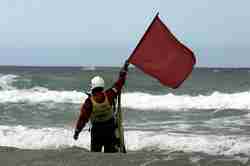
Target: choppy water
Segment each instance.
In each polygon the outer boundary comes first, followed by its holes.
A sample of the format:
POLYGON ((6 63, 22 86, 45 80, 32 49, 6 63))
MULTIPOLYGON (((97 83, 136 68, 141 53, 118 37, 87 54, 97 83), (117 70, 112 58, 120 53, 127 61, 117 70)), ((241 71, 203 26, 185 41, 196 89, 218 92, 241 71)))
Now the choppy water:
MULTIPOLYGON (((209 163, 224 165, 247 165, 250 154, 250 69, 214 69, 196 68, 191 75, 180 88, 174 90, 161 86, 157 81, 134 69, 130 69, 126 86, 122 95, 122 106, 124 111, 125 139, 129 153, 120 161, 122 165, 129 165, 133 161, 138 165, 163 165, 169 162, 182 163, 193 165, 209 165, 209 163), (152 156, 143 159, 144 155, 152 156)), ((57 157, 67 155, 68 159, 72 158, 79 159, 78 151, 82 151, 83 155, 95 158, 101 157, 106 161, 119 160, 118 154, 107 155, 103 154, 91 154, 86 152, 90 146, 90 137, 87 126, 80 135, 79 142, 72 139, 74 124, 79 113, 80 105, 87 97, 84 92, 89 86, 89 80, 96 75, 100 75, 105 78, 107 86, 112 84, 118 76, 119 68, 103 67, 93 67, 87 68, 71 67, 0 67, 0 156, 15 154, 18 162, 32 160, 28 156, 44 156, 44 151, 49 155, 57 157), (27 155, 27 160, 22 158, 27 155)), ((52 159, 51 163, 59 163, 52 159)), ((5 156, 3 160, 8 163, 5 156)))

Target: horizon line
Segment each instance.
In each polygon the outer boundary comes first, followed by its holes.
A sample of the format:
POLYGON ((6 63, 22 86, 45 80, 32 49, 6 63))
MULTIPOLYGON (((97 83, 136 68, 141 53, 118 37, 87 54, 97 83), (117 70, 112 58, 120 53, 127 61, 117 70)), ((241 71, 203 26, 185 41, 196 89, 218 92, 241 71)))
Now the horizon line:
MULTIPOLYGON (((122 66, 116 65, 1 65, 0 63, 0 67, 24 67, 29 68, 33 67, 44 68, 48 67, 53 68, 82 68, 87 67, 85 68, 95 67, 99 68, 102 67, 100 68, 110 67, 114 67, 118 68, 123 66, 121 65, 122 66)), ((230 67, 220 66, 222 67, 218 66, 195 66, 194 69, 197 68, 205 68, 210 69, 208 68, 221 69, 250 69, 250 67, 230 67)), ((136 67, 132 64, 130 64, 134 66, 129 66, 129 68, 134 68, 136 67)))

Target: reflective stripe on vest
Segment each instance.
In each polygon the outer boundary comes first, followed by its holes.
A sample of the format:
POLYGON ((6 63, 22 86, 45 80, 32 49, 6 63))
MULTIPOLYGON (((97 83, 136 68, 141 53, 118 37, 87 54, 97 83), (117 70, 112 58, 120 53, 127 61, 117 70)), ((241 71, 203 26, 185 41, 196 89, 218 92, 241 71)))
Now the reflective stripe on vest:
POLYGON ((104 92, 105 99, 104 102, 100 103, 96 102, 93 97, 94 96, 91 96, 92 108, 91 118, 90 118, 92 123, 97 122, 103 122, 107 121, 111 119, 113 115, 112 107, 109 102, 108 99, 108 98, 104 92))

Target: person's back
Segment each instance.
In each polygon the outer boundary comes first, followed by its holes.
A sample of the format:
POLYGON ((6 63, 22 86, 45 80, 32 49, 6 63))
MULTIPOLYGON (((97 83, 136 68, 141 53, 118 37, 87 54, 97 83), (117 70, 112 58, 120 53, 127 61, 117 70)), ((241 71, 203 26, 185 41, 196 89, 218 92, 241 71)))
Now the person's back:
POLYGON ((108 92, 98 91, 93 93, 93 94, 90 98, 90 100, 92 104, 92 112, 90 118, 92 124, 91 133, 91 151, 94 152, 99 152, 101 151, 103 146, 104 146, 104 152, 116 152, 115 145, 114 146, 115 136, 115 121, 113 115, 112 102, 110 102, 106 93, 108 92))
POLYGON ((115 143, 116 140, 115 135, 115 130, 116 126, 115 121, 113 114, 113 109, 112 105, 113 105, 115 99, 120 92, 125 82, 126 77, 127 67, 120 72, 120 76, 118 80, 110 89, 104 91, 104 80, 98 76, 94 77, 91 81, 91 90, 92 90, 91 94, 85 101, 81 108, 80 115, 78 120, 76 126, 74 137, 75 140, 77 140, 78 136, 82 129, 90 118, 92 124, 91 133, 91 152, 101 152, 103 145, 104 147, 104 152, 116 152, 115 143))
POLYGON ((97 92, 90 97, 90 98, 92 105, 92 113, 90 118, 92 123, 104 122, 112 118, 113 114, 112 113, 112 102, 114 101, 109 101, 108 96, 107 98, 106 92, 104 92, 100 91, 102 92, 97 92))

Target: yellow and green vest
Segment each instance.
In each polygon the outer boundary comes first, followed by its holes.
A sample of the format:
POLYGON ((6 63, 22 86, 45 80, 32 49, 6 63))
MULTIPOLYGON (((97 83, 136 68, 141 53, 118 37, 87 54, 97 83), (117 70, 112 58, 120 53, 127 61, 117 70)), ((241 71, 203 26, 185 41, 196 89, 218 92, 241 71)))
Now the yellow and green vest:
POLYGON ((91 116, 90 118, 92 123, 104 122, 110 120, 112 118, 113 114, 112 106, 111 105, 108 100, 108 98, 104 92, 105 98, 104 102, 100 103, 97 103, 94 99, 92 95, 91 98, 90 97, 92 104, 92 111, 91 116))

